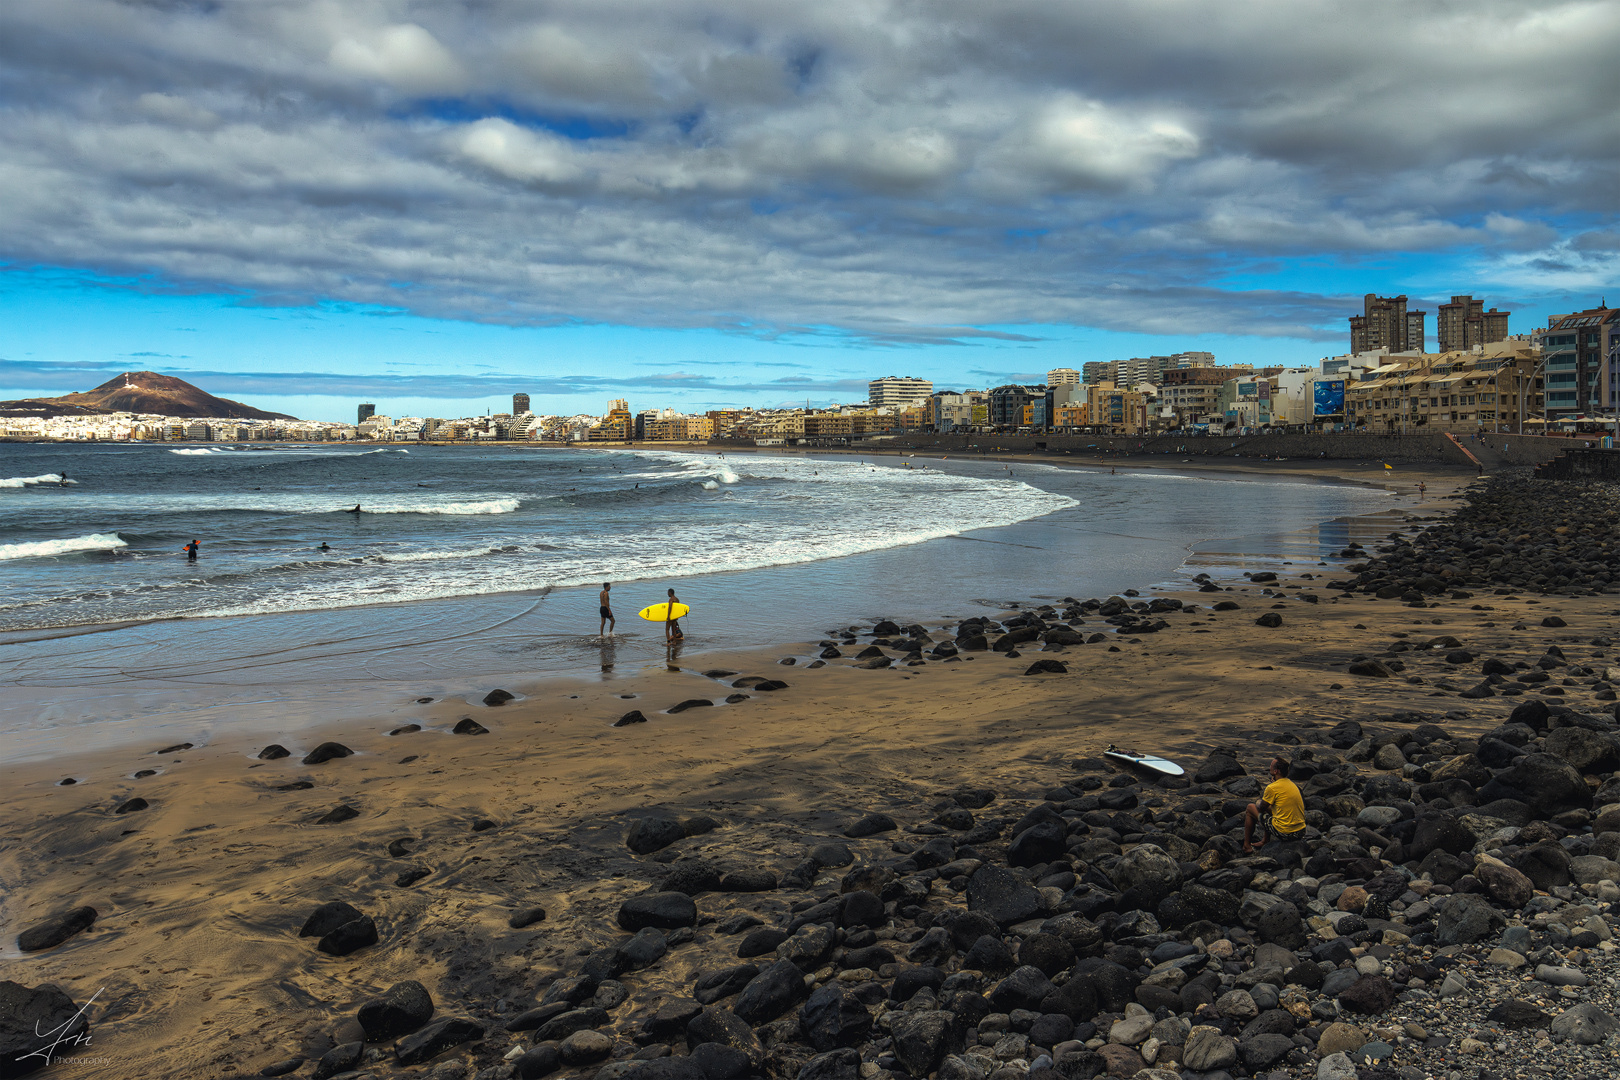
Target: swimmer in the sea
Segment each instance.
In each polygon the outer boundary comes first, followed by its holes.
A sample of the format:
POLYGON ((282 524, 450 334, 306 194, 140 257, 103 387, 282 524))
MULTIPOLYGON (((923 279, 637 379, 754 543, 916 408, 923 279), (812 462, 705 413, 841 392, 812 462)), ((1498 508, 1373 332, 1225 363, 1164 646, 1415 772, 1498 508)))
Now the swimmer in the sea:
POLYGON ((361 507, 358 503, 353 509, 345 511, 343 512, 354 514, 361 514, 361 507))

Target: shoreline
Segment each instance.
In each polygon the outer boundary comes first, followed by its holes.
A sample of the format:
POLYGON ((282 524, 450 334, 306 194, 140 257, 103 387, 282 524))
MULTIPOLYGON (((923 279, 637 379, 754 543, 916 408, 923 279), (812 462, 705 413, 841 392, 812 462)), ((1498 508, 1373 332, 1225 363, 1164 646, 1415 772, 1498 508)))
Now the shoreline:
MULTIPOLYGON (((1114 634, 1105 642, 1007 655, 989 650, 866 671, 841 658, 807 670, 808 647, 701 655, 704 671, 643 669, 621 682, 580 684, 495 707, 397 699, 294 744, 273 729, 204 746, 105 752, 69 787, 56 763, 15 766, 0 860, 0 976, 30 985, 54 981, 79 1002, 105 988, 90 1016, 98 1047, 117 1064, 105 1075, 246 1076, 289 1056, 322 1057, 357 1037, 356 1006, 405 978, 429 986, 441 1017, 470 1016, 484 1034, 445 1053, 484 1074, 514 1050, 558 1053, 556 1039, 502 1028, 572 973, 590 950, 622 946, 614 911, 676 869, 705 860, 772 872, 771 890, 700 892, 697 910, 711 920, 647 969, 618 976, 632 998, 601 1021, 614 1061, 630 1061, 658 1008, 728 961, 739 939, 714 930, 735 914, 785 926, 845 872, 819 869, 810 852, 831 841, 849 846, 857 867, 895 861, 894 834, 852 840, 843 833, 861 814, 886 813, 900 822, 907 847, 950 832, 933 823, 943 792, 983 788, 994 800, 978 819, 1009 823, 1079 777, 1107 744, 1134 745, 1194 765, 1229 748, 1252 776, 1273 752, 1299 756, 1344 723, 1409 734, 1420 719, 1443 725, 1453 747, 1474 746, 1524 700, 1585 705, 1591 689, 1475 701, 1457 697, 1469 680, 1442 649, 1402 651, 1403 679, 1346 675, 1356 657, 1433 634, 1458 636, 1472 655, 1533 660, 1537 650, 1559 642, 1574 665, 1612 654, 1586 642, 1613 628, 1617 597, 1474 593, 1410 603, 1325 589, 1343 569, 1273 565, 1280 580, 1149 594, 1183 602, 1157 633, 1114 634), (345 958, 321 955, 297 929, 318 902, 351 902, 376 920, 380 941, 345 958), (17 930, 77 904, 96 908, 96 922, 61 945, 25 955, 14 947, 17 930), (687 819, 687 836, 637 855, 624 839, 638 820, 687 819), (340 740, 354 755, 309 765, 299 760, 318 738, 340 740), (747 693, 736 703, 666 712, 681 701, 747 693), (746 675, 788 683, 773 692, 731 685, 746 675), (1025 674, 1037 658, 1067 663, 1068 674, 1025 674), (520 931, 507 923, 536 904, 545 917, 520 931), (294 754, 263 760, 251 752, 278 740, 294 754), (488 731, 452 734, 462 716, 488 731), (1280 615, 1278 627, 1255 626, 1258 614, 1280 615), (646 721, 612 726, 632 709, 646 721), (1545 612, 1565 625, 1533 626, 1545 612)), ((788 1034, 761 1036, 787 1056, 770 1074, 793 1076, 805 1057, 788 1034)), ((884 943, 900 956, 923 935, 898 913, 884 943)), ((405 1076, 385 1040, 361 1075, 405 1076)), ((1417 1060, 1424 1043, 1390 1036, 1403 1060, 1417 1060)), ((1154 807, 1176 790, 1126 786, 1154 807)), ((928 905, 963 903, 939 878, 928 905)), ((579 1062, 558 1074, 591 1078, 603 1062, 579 1062)), ((982 859, 1008 858, 998 841, 976 847, 982 859)), ((1243 930, 1230 930, 1237 957, 1250 957, 1243 930)), ((906 964, 865 975, 891 982, 906 964)), ((1106 626, 1087 612, 1085 633, 1106 626)))

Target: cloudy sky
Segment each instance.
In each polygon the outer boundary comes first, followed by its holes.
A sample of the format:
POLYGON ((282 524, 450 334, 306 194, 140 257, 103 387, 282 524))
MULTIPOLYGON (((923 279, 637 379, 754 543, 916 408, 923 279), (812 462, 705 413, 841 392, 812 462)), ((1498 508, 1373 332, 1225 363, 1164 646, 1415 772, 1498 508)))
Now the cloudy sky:
POLYGON ((547 411, 602 410, 608 397, 628 396, 634 408, 858 399, 873 375, 914 373, 946 386, 986 386, 1096 359, 1209 348, 1224 362, 1303 363, 1346 349, 1346 322, 1365 292, 1408 293, 1428 306, 1465 291, 1512 311, 1515 333, 1620 292, 1620 3, 1132 0, 1128 3, 653 0, 649 2, 20 0, 0 9, 0 397, 84 389, 131 367, 175 373, 212 391, 307 417, 342 419, 363 399, 397 415, 477 413, 524 389, 547 411))

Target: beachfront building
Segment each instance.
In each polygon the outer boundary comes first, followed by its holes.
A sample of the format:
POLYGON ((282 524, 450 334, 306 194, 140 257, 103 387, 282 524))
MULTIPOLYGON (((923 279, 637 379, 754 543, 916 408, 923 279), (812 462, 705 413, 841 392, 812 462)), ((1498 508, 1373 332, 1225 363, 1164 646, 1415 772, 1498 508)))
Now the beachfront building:
POLYGON ((1119 387, 1137 387, 1143 384, 1160 385, 1166 373, 1173 370, 1208 368, 1215 367, 1214 353, 1199 351, 1167 355, 1142 357, 1102 362, 1089 362, 1084 365, 1082 382, 1093 385, 1107 383, 1119 387))
POLYGON ((1253 368, 1249 365, 1230 365, 1221 367, 1192 367, 1165 370, 1158 386, 1158 396, 1161 415, 1172 422, 1169 426, 1184 426, 1206 423, 1212 418, 1225 419, 1217 416, 1221 385, 1234 377, 1252 374, 1253 368))
POLYGON ((957 430, 964 431, 988 425, 988 392, 975 390, 962 392, 938 391, 931 396, 932 408, 931 421, 935 432, 946 433, 957 430))
POLYGON ((1150 397, 1139 390, 1106 386, 1095 387, 1089 409, 1092 426, 1107 425, 1114 435, 1135 435, 1147 432, 1149 428, 1150 397))
POLYGON ((1485 344, 1472 351, 1399 357, 1366 373, 1366 379, 1346 383, 1346 423, 1362 431, 1390 433, 1449 433, 1538 431, 1544 404, 1538 350, 1527 341, 1508 341, 1485 344))
POLYGON ((1610 417, 1620 412, 1620 309, 1610 309, 1605 306, 1551 317, 1547 329, 1540 337, 1545 365, 1546 417, 1549 422, 1577 417, 1610 417))
POLYGON ((1014 430, 1027 424, 1026 418, 1029 414, 1026 410, 1038 399, 1044 403, 1048 388, 1042 385, 1007 384, 991 389, 988 393, 988 417, 991 427, 1002 430, 1014 430))
POLYGON ((873 407, 906 407, 926 404, 933 391, 932 381, 917 378, 889 376, 869 381, 869 404, 873 407))
POLYGON ((1050 387, 1078 384, 1082 382, 1081 373, 1073 368, 1058 368, 1047 371, 1046 384, 1050 387))
POLYGON ((601 418, 599 422, 589 430, 589 441, 620 442, 630 441, 634 436, 636 428, 636 421, 629 409, 626 399, 615 399, 610 402, 609 412, 601 418))
POLYGON ((1427 311, 1407 311, 1408 298, 1405 294, 1394 297, 1380 297, 1370 293, 1364 296, 1364 315, 1349 317, 1351 355, 1382 349, 1392 352, 1423 351, 1426 339, 1425 323, 1427 311))

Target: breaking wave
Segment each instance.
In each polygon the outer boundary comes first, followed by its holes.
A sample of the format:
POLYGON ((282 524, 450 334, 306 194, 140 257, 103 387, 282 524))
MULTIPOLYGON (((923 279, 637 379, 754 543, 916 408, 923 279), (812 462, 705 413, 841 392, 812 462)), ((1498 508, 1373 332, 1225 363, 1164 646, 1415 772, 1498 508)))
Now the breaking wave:
POLYGON ((0 561, 50 557, 88 551, 110 551, 128 547, 127 543, 116 533, 100 533, 73 538, 0 545, 0 561))
POLYGON ((17 477, 0 479, 0 489, 18 489, 43 484, 61 484, 65 482, 60 474, 50 473, 31 477, 17 477))

